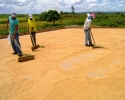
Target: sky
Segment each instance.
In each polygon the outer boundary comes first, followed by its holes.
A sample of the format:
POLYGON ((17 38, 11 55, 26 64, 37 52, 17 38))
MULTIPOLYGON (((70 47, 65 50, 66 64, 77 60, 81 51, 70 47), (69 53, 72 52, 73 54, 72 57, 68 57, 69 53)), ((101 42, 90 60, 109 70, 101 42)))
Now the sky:
POLYGON ((20 14, 39 14, 46 11, 51 10, 57 10, 59 12, 61 11, 66 12, 70 12, 72 11, 71 6, 74 6, 74 12, 94 12, 98 11, 99 12, 104 11, 102 12, 113 11, 125 11, 125 0, 0 0, 0 14, 9 14, 13 12, 20 14))

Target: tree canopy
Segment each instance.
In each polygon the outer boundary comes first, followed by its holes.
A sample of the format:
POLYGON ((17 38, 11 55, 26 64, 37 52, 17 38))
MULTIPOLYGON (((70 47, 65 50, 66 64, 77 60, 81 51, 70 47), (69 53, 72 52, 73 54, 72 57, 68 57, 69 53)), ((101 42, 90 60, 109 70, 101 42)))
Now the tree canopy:
POLYGON ((72 11, 73 15, 75 13, 74 10, 75 10, 74 6, 71 6, 72 11))
POLYGON ((61 17, 59 13, 55 10, 48 10, 50 11, 41 13, 40 18, 40 20, 49 22, 53 22, 53 25, 55 25, 55 21, 59 20, 61 17))

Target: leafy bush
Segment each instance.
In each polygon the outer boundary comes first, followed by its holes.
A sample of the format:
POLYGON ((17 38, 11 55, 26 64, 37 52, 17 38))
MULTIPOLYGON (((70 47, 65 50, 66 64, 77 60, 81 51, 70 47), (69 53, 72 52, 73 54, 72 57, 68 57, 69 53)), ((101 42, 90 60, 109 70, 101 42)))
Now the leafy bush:
POLYGON ((0 24, 6 24, 6 21, 0 21, 0 24))
POLYGON ((103 23, 99 26, 109 26, 109 23, 103 23))
POLYGON ((116 23, 110 23, 110 27, 118 27, 116 23))
POLYGON ((84 22, 82 21, 78 21, 77 20, 76 25, 84 25, 84 22))

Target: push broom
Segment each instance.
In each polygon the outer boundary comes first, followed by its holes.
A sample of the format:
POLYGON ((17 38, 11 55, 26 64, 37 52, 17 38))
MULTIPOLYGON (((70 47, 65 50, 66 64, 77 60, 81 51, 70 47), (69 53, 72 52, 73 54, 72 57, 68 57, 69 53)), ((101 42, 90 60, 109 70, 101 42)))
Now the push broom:
MULTIPOLYGON (((35 55, 25 54, 22 55, 22 56, 18 58, 18 62, 21 62, 30 60, 34 59, 35 55)), ((21 51, 22 51, 16 40, 14 39, 15 44, 17 45, 20 50, 21 51)), ((13 36, 11 35, 10 33, 11 37, 13 36)), ((9 31, 9 30, 8 29, 8 31, 9 31)))
MULTIPOLYGON (((36 45, 32 47, 31 46, 32 51, 33 51, 41 46, 38 45, 40 44, 36 45)), ((30 35, 31 39, 35 44, 35 42, 32 35, 31 36, 31 32, 30 35)))

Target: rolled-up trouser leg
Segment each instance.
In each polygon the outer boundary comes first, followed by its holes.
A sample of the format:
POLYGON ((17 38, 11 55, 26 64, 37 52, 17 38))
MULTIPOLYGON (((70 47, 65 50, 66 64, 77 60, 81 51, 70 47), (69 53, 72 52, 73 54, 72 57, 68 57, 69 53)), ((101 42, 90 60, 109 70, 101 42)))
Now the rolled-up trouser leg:
POLYGON ((15 41, 14 44, 15 42, 15 47, 18 54, 22 54, 21 47, 19 40, 19 34, 17 33, 15 37, 15 41), (16 43, 17 43, 17 44, 16 45, 16 43), (19 46, 19 47, 18 48, 18 46, 19 46))
POLYGON ((34 47, 36 44, 36 32, 32 32, 31 35, 32 33, 33 42, 34 47))
POLYGON ((90 31, 89 29, 88 33, 88 37, 89 45, 93 44, 92 43, 90 31))
POLYGON ((87 30, 84 30, 85 36, 85 45, 88 44, 87 41, 88 43, 87 38, 87 30))
POLYGON ((89 29, 87 30, 84 29, 85 37, 85 44, 91 45, 92 43, 90 31, 89 29))
POLYGON ((15 53, 18 53, 16 49, 16 46, 14 40, 12 39, 12 35, 10 35, 10 39, 12 48, 15 53))
POLYGON ((32 33, 31 32, 30 36, 33 47, 34 45, 34 41, 32 33))

